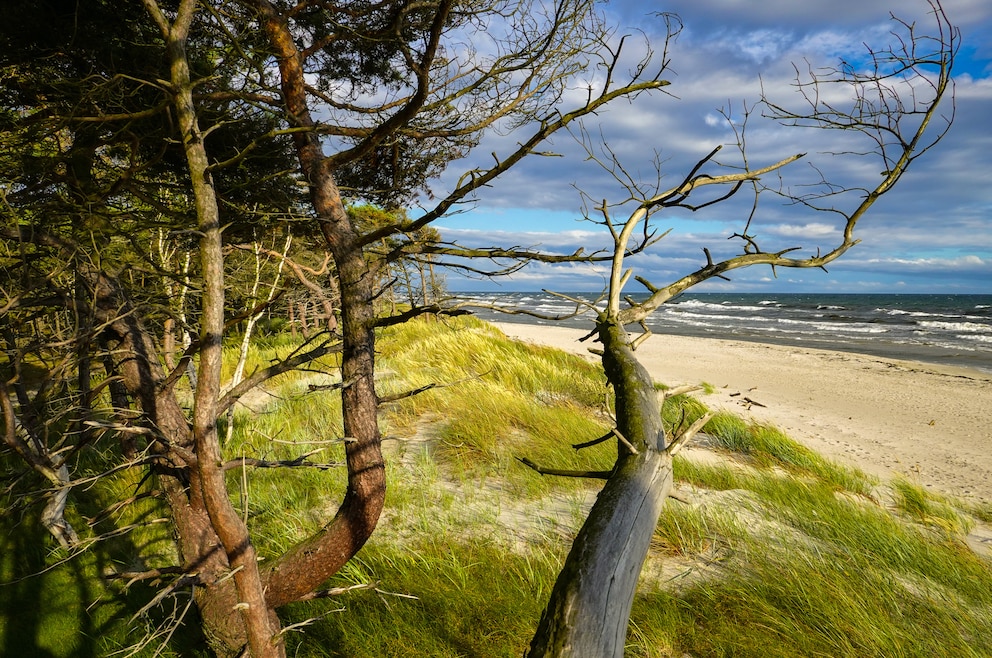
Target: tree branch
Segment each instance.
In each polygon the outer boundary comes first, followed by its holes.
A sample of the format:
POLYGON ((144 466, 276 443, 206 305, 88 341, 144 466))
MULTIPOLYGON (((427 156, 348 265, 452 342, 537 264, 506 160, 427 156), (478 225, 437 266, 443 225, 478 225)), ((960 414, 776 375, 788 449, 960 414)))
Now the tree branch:
POLYGON ((607 480, 612 475, 613 471, 590 471, 566 470, 546 468, 539 466, 529 459, 525 457, 517 457, 518 461, 542 475, 549 475, 566 477, 607 480))

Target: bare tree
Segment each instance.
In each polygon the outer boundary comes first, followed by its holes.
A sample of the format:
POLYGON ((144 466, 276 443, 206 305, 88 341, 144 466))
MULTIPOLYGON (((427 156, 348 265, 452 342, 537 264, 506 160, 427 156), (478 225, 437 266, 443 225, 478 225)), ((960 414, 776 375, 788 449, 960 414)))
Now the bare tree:
MULTIPOLYGON (((656 393, 653 380, 634 355, 635 347, 650 333, 642 322, 658 307, 676 295, 704 281, 744 267, 766 265, 775 268, 823 268, 856 245, 855 228, 876 201, 889 191, 916 159, 939 142, 949 128, 952 117, 940 114, 953 100, 952 68, 960 37, 937 1, 932 0, 933 33, 920 34, 914 25, 897 20, 897 45, 880 51, 868 50, 873 67, 865 74, 844 63, 828 74, 796 79, 806 107, 795 112, 765 99, 766 114, 790 125, 855 132, 868 139, 872 147, 855 155, 877 157, 883 170, 882 180, 868 189, 831 185, 825 180, 820 192, 798 196, 778 191, 799 206, 838 214, 842 225, 841 240, 810 256, 794 256, 799 247, 766 253, 759 248, 757 218, 752 214, 737 237, 743 247, 738 255, 716 262, 706 250, 706 263, 697 270, 663 287, 637 277, 649 295, 641 302, 622 295, 632 270, 626 268, 630 240, 636 233, 651 236, 658 211, 678 207, 696 209, 730 198, 746 183, 754 183, 755 196, 768 189, 759 184, 763 175, 776 172, 804 156, 796 154, 759 169, 747 167, 737 173, 708 173, 715 151, 702 158, 678 186, 645 198, 623 223, 613 221, 604 202, 598 222, 610 231, 614 245, 605 310, 597 311, 594 335, 599 342, 604 371, 615 395, 616 427, 605 439, 616 437, 618 457, 563 566, 527 656, 622 657, 629 616, 641 567, 653 532, 672 483, 672 456, 705 424, 707 417, 672 435, 663 426, 660 413, 664 395, 656 393), (824 100, 827 86, 839 86, 850 92, 851 107, 839 107, 824 100), (699 200, 700 189, 714 184, 730 189, 721 195, 699 200), (848 210, 838 206, 838 199, 853 192, 858 198, 848 210), (639 322, 645 332, 633 339, 625 327, 639 322)), ((639 192, 629 179, 628 191, 639 192)))
MULTIPOLYGON (((395 53, 404 74, 386 102, 364 106, 343 103, 307 83, 307 71, 319 69, 332 56, 325 49, 335 38, 333 34, 320 35, 327 23, 307 23, 317 14, 325 21, 345 20, 342 7, 308 2, 289 10, 265 0, 247 3, 255 9, 279 63, 281 99, 316 218, 334 262, 340 286, 344 425, 350 486, 334 519, 321 532, 266 566, 267 600, 274 607, 299 599, 340 568, 358 550, 372 532, 382 508, 385 484, 377 417, 378 400, 374 383, 374 329, 430 312, 452 312, 435 304, 419 305, 390 318, 375 315, 373 302, 391 264, 417 255, 444 254, 460 257, 535 258, 559 262, 584 259, 588 256, 556 256, 515 249, 469 250, 412 237, 537 149, 551 135, 618 98, 629 98, 668 84, 659 77, 667 60, 648 56, 637 65, 630 79, 618 84, 612 76, 621 54, 607 48, 608 36, 589 3, 558 2, 543 8, 529 2, 501 2, 488 8, 485 20, 505 23, 502 35, 490 30, 487 37, 499 41, 492 56, 466 51, 466 30, 484 31, 477 22, 483 15, 449 1, 414 7, 396 3, 348 16, 348 20, 373 21, 395 53), (338 180, 351 180, 354 168, 386 149, 399 152, 415 143, 423 153, 459 151, 474 143, 480 133, 500 123, 537 126, 526 140, 487 169, 468 172, 454 189, 423 216, 384 225, 363 225, 347 212, 338 180), (567 84, 591 60, 609 72, 607 85, 570 112, 562 112, 557 105, 567 84), (415 28, 417 39, 395 40, 402 26, 415 28), (337 151, 327 148, 326 134, 347 139, 337 151), (393 236, 399 241, 384 254, 380 245, 393 236), (330 112, 331 120, 316 120, 317 109, 330 112), (305 14, 300 7, 311 7, 316 14, 305 14)), ((402 192, 411 172, 396 170, 390 194, 402 192)), ((376 190, 365 190, 374 199, 376 190)))

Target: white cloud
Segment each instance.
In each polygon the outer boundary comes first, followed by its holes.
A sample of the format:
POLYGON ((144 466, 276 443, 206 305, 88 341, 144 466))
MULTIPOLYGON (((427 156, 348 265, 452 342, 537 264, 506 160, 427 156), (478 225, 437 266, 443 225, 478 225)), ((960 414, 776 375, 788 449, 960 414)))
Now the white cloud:
POLYGON ((803 225, 793 225, 785 224, 770 227, 764 230, 772 234, 784 237, 813 238, 827 238, 840 236, 841 232, 837 226, 821 223, 808 223, 803 225))
POLYGON ((936 284, 950 280, 958 282, 958 286, 971 288, 977 291, 988 292, 988 282, 992 280, 992 258, 985 258, 975 255, 964 255, 955 257, 929 257, 907 258, 890 257, 882 258, 849 258, 838 262, 831 268, 831 272, 845 274, 857 273, 859 278, 869 280, 897 276, 903 281, 903 285, 909 285, 903 277, 910 277, 917 288, 922 283, 936 284))
MULTIPOLYGON (((678 182, 704 154, 719 144, 731 144, 718 154, 721 162, 738 163, 732 128, 716 110, 728 106, 739 128, 743 101, 755 102, 763 89, 771 98, 792 106, 796 101, 791 62, 808 57, 812 67, 835 64, 837 56, 862 57, 864 41, 876 44, 894 27, 888 20, 889 5, 858 0, 835 0, 829 3, 796 3, 792 0, 768 0, 762 3, 740 0, 674 0, 664 7, 681 13, 687 29, 672 50, 673 72, 669 94, 642 95, 632 103, 620 103, 586 123, 591 135, 603 134, 630 173, 648 183, 655 181, 653 159, 656 149, 662 155, 663 187, 678 182)), ((992 80, 989 76, 990 47, 980 36, 992 32, 992 4, 984 0, 944 0, 949 15, 964 27, 964 57, 977 50, 986 59, 962 63, 957 80, 955 124, 942 142, 918 160, 895 189, 874 206, 858 227, 857 236, 864 242, 830 267, 831 273, 796 277, 809 286, 856 285, 844 272, 857 272, 865 289, 881 275, 889 287, 899 279, 910 291, 926 285, 926 272, 987 283, 992 277, 992 185, 988 184, 992 163, 992 80)), ((559 135, 550 148, 563 158, 534 158, 520 165, 479 195, 479 211, 505 210, 512 219, 513 208, 548 209, 554 216, 526 231, 491 231, 503 224, 495 221, 460 234, 443 232, 468 244, 520 244, 563 252, 609 246, 609 235, 591 230, 574 230, 573 219, 581 205, 580 188, 596 201, 625 199, 626 193, 566 135, 559 135)), ((747 127, 749 162, 759 167, 796 152, 807 152, 807 158, 781 171, 785 185, 800 193, 819 177, 818 171, 849 185, 869 187, 880 181, 881 162, 875 157, 836 157, 830 152, 871 150, 873 145, 851 133, 783 128, 753 116, 747 127)), ((695 213, 666 214, 658 223, 677 230, 634 264, 663 278, 697 268, 702 246, 730 254, 741 245, 725 238, 743 226, 751 206, 743 189, 736 200, 695 213)), ((765 250, 801 243, 809 249, 838 241, 840 223, 831 223, 831 214, 808 212, 800 206, 782 206, 769 196, 762 201, 754 227, 765 250)), ((450 176, 492 162, 491 151, 504 154, 521 140, 520 134, 486 139, 476 155, 450 176)), ((608 9, 628 17, 628 24, 642 26, 647 8, 641 1, 615 0, 608 9)), ((926 30, 928 4, 922 0, 905 1, 893 9, 926 30)), ((864 192, 824 199, 824 205, 850 209, 864 192)), ((851 94, 840 88, 824 92, 832 102, 843 104, 851 94)), ((748 275, 733 277, 737 281, 760 282, 748 275)), ((529 276, 553 276, 549 267, 529 276)), ((766 176, 765 184, 776 185, 776 176, 766 176)), ((517 221, 510 228, 530 228, 517 221)), ((576 100, 585 93, 575 89, 576 100)))
POLYGON ((778 58, 782 53, 790 48, 795 38, 790 32, 776 29, 763 28, 746 32, 735 31, 729 31, 717 34, 710 41, 711 46, 718 50, 733 51, 758 64, 763 64, 774 58, 778 58))
POLYGON ((954 258, 926 258, 904 259, 900 258, 878 259, 870 259, 864 262, 871 264, 878 264, 890 266, 895 265, 912 269, 961 269, 988 268, 992 276, 992 260, 987 260, 975 255, 966 255, 954 258))

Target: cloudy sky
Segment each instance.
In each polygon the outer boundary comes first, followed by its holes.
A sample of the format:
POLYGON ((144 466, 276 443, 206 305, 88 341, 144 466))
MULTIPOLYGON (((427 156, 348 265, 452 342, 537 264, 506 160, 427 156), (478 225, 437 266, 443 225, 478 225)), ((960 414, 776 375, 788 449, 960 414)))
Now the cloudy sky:
MULTIPOLYGON (((793 65, 831 66, 841 58, 863 62, 865 43, 884 47, 894 26, 889 10, 924 30, 933 24, 925 0, 834 0, 814 3, 789 0, 673 0, 658 7, 680 16, 685 27, 671 50, 670 86, 665 92, 618 104, 586 125, 591 133, 604 136, 630 172, 648 184, 656 182, 655 157, 660 157, 663 189, 677 184, 697 160, 719 144, 726 144, 720 158, 732 163, 736 139, 721 110, 739 123, 744 105, 756 103, 763 88, 768 98, 796 108, 793 65)), ((944 0, 949 19, 962 29, 963 43, 956 67, 956 116, 949 134, 934 150, 924 155, 858 226, 861 243, 825 272, 818 270, 780 270, 776 279, 768 267, 736 271, 731 282, 709 282, 699 291, 775 291, 992 293, 992 4, 986 0, 944 0)), ((548 148, 563 156, 527 160, 482 194, 468 210, 438 223, 444 237, 468 245, 530 246, 556 252, 589 251, 609 244, 602 227, 583 220, 580 188, 596 199, 622 200, 625 192, 586 156, 572 137, 560 134, 548 148)), ((752 204, 743 189, 739 199, 695 213, 676 211, 654 217, 657 227, 672 232, 649 252, 629 263, 636 272, 660 286, 703 265, 702 247, 708 246, 715 256, 730 256, 740 245, 727 237, 743 229, 752 204)), ((782 184, 798 190, 820 170, 839 180, 876 185, 882 169, 877 159, 838 157, 827 152, 870 147, 835 132, 783 127, 754 116, 747 126, 750 163, 760 167, 797 152, 809 153, 805 159, 782 170, 782 184)), ((784 205, 770 195, 763 197, 750 230, 764 250, 801 246, 808 254, 837 240, 836 216, 784 205)), ((604 287, 605 268, 593 266, 534 266, 498 283, 447 276, 450 290, 521 290, 598 291, 604 287)), ((646 1, 615 0, 606 7, 615 23, 638 26, 657 40, 664 23, 645 14, 646 1)), ((479 158, 507 148, 508 143, 493 137, 478 149, 479 158)), ((449 178, 471 166, 471 159, 452 169, 449 178)))

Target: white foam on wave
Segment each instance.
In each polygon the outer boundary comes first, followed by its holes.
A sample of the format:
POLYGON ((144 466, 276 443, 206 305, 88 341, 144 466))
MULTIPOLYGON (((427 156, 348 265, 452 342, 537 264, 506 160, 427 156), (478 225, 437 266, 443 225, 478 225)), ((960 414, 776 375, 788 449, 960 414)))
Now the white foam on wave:
POLYGON ((722 310, 725 310, 725 306, 721 304, 716 304, 694 299, 690 299, 683 301, 678 301, 669 305, 673 308, 693 308, 697 309, 706 308, 710 308, 722 310))
POLYGON ((668 305, 670 309, 674 310, 686 308, 693 309, 714 309, 723 312, 730 310, 741 311, 764 312, 775 309, 767 306, 739 305, 729 302, 723 302, 719 304, 715 304, 698 300, 688 300, 668 305))
POLYGON ((908 311, 900 309, 894 309, 876 308, 875 311, 881 313, 892 316, 897 316, 906 315, 912 317, 934 317, 955 318, 970 317, 957 314, 936 313, 921 311, 908 311))
POLYGON ((753 316, 741 316, 713 313, 696 313, 685 311, 678 311, 671 309, 661 315, 666 319, 678 320, 681 318, 691 318, 703 321, 708 320, 713 324, 722 324, 718 321, 722 321, 729 326, 737 326, 743 322, 759 322, 764 323, 776 321, 772 318, 753 316))
POLYGON ((992 325, 972 322, 954 322, 932 321, 921 321, 918 326, 928 329, 953 332, 974 332, 978 333, 987 332, 992 334, 992 325))
POLYGON ((713 329, 719 327, 711 322, 694 319, 698 317, 707 317, 705 316, 694 316, 691 314, 679 314, 675 315, 666 316, 666 320, 668 320, 678 324, 697 327, 713 329))
POLYGON ((806 326, 817 331, 838 334, 846 333, 874 334, 889 333, 889 329, 884 327, 875 325, 853 324, 845 324, 833 322, 813 322, 802 320, 798 320, 781 318, 776 321, 781 324, 806 326))

